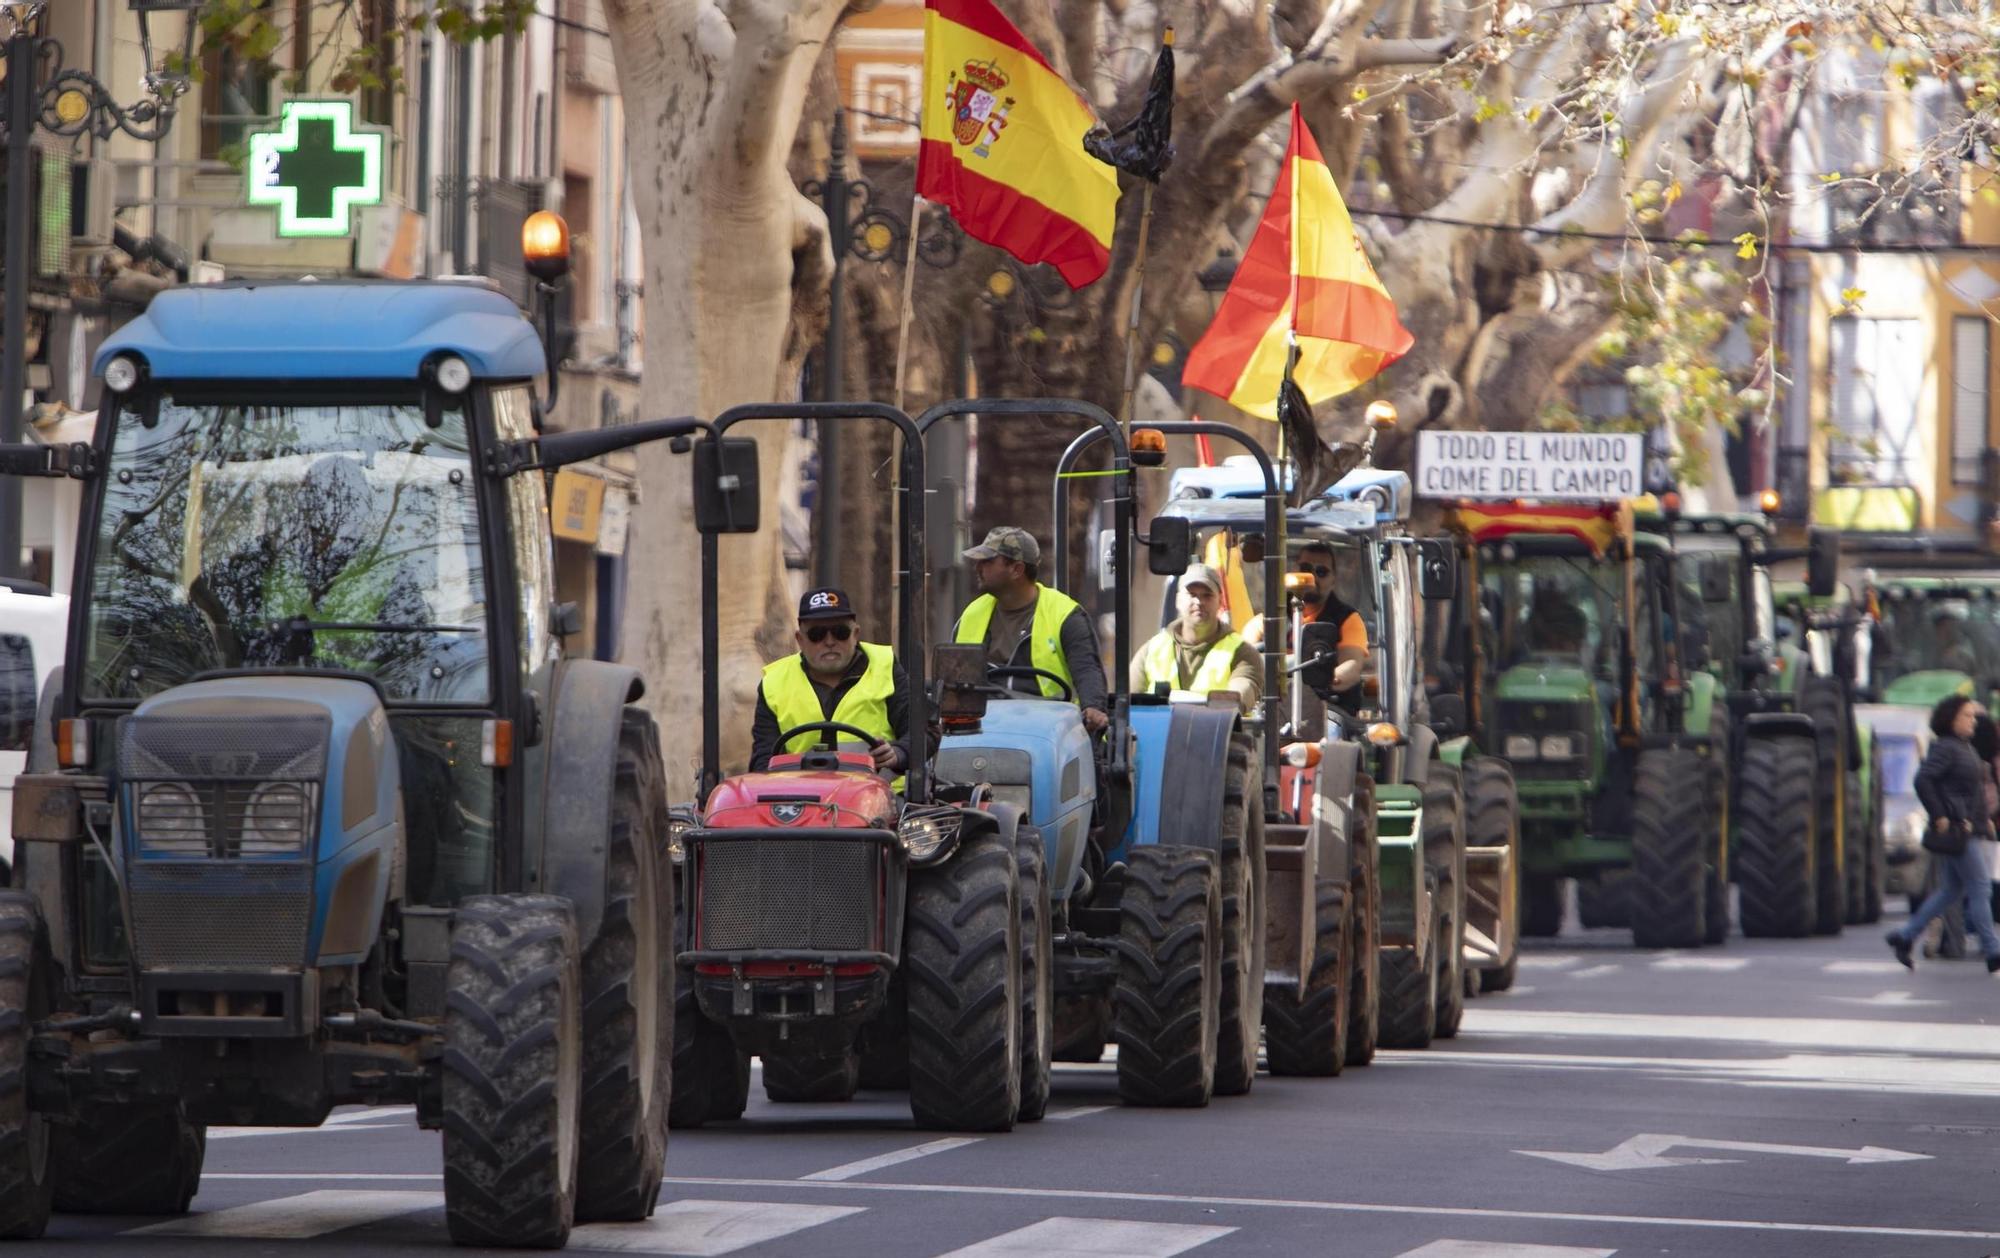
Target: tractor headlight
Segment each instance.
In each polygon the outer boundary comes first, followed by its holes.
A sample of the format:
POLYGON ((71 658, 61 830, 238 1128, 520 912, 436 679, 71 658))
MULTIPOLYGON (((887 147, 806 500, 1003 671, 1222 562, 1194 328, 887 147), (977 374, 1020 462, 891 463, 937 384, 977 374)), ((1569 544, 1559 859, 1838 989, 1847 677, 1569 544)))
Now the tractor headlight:
POLYGON ((899 825, 899 837, 911 864, 916 865, 935 864, 947 858, 956 848, 962 826, 962 816, 955 808, 908 812, 899 825))
POLYGON ((1537 755, 1537 742, 1532 736, 1523 734, 1510 734, 1503 739, 1502 753, 1505 758, 1511 760, 1528 760, 1535 759, 1537 755))
POLYGON ((142 375, 139 361, 131 355, 121 354, 114 357, 104 366, 103 379, 106 387, 114 393, 123 394, 135 387, 142 375))
POLYGON ((683 862, 685 855, 685 835, 697 826, 698 820, 691 810, 676 808, 670 811, 667 829, 667 852, 672 862, 677 865, 683 862))
POLYGON ((300 853, 311 830, 312 810, 310 793, 302 784, 293 782, 272 782, 258 786, 251 794, 244 813, 239 850, 242 855, 275 855, 300 853))
POLYGON ((462 358, 455 355, 445 355, 437 360, 434 367, 433 379, 438 388, 448 393, 455 394, 463 393, 471 384, 472 374, 469 364, 462 358))
POLYGON ((137 805, 137 824, 142 854, 159 857, 203 858, 210 855, 207 818, 203 805, 191 786, 183 783, 169 782, 149 784, 141 788, 137 805))
POLYGON ((1540 740, 1539 751, 1541 758, 1555 760, 1572 758, 1577 754, 1575 737, 1568 734, 1544 735, 1540 740))

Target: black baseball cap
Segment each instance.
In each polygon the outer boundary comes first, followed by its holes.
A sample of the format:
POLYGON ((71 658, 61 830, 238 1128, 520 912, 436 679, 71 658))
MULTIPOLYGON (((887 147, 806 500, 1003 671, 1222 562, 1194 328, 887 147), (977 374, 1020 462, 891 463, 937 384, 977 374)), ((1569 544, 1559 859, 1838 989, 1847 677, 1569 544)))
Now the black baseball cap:
POLYGON ((818 620, 852 619, 854 615, 853 608, 844 591, 833 587, 820 587, 808 591, 802 596, 798 611, 798 620, 802 622, 818 620))

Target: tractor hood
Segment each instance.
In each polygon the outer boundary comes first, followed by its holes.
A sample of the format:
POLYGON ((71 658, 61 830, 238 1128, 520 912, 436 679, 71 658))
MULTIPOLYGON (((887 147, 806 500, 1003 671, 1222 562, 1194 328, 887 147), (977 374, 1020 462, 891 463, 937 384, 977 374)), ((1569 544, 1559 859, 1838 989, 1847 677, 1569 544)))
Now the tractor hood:
POLYGON ((1498 680, 1495 693, 1502 699, 1519 700, 1574 701, 1588 698, 1594 693, 1595 683, 1591 675, 1578 665, 1554 660, 1531 660, 1503 671, 1498 680))
POLYGON ((1898 677, 1883 690, 1882 702, 1890 706, 1930 708, 1950 694, 1973 694, 1973 680, 1965 673, 1954 670, 1921 670, 1898 677))

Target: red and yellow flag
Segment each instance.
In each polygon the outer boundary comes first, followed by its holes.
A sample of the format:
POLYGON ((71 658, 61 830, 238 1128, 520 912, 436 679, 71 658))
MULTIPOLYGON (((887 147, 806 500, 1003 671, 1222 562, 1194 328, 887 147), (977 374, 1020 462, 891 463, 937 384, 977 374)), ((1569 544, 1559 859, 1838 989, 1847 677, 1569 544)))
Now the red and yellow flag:
POLYGON ((1300 355, 1292 379, 1312 403, 1351 391, 1401 357, 1414 342, 1363 249, 1329 170, 1295 103, 1287 152, 1261 221, 1209 329, 1191 351, 1183 371, 1183 383, 1227 399, 1235 407, 1266 419, 1275 419, 1291 336, 1296 335, 1300 355))
POLYGON ((1085 153, 1082 137, 1097 121, 1090 107, 989 0, 926 0, 924 83, 917 195, 947 206, 960 227, 975 238, 1004 249, 1025 264, 1051 263, 1073 289, 1092 283, 1107 269, 1119 190, 1116 170, 1085 153))
POLYGON ((1582 541, 1597 555, 1605 554, 1618 534, 1620 515, 1618 506, 1592 505, 1533 505, 1464 503, 1455 508, 1457 526, 1475 543, 1522 535, 1564 535, 1582 541))

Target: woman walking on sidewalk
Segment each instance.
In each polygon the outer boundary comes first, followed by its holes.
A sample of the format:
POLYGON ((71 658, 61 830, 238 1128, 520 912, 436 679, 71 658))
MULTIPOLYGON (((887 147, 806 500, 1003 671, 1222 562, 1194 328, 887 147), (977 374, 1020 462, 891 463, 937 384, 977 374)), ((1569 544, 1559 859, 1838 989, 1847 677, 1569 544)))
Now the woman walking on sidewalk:
POLYGON ((1936 737, 1915 777, 1915 790, 1930 817, 1930 826, 1923 841, 1940 873, 1938 886, 1903 927, 1888 934, 1888 942, 1900 963, 1913 969, 1912 942, 1930 922, 1955 904, 1965 903, 1969 926, 1979 937, 1989 973, 2000 971, 2000 934, 1996 934, 1991 901, 1993 826, 1984 785, 1993 773, 1969 743, 1982 711, 1966 696, 1952 695, 1937 703, 1929 722, 1936 737))

